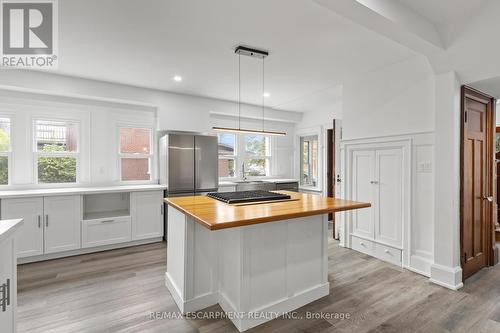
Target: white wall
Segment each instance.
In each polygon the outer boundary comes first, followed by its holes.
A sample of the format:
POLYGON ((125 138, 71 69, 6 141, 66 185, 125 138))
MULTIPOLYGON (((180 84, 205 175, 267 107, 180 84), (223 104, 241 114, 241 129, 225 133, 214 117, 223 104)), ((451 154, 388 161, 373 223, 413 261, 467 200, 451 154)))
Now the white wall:
POLYGON ((424 132, 434 130, 434 75, 425 57, 415 57, 392 65, 348 81, 344 83, 343 92, 343 138, 347 140, 382 136, 424 132))
MULTIPOLYGON (((120 182, 118 149, 119 141, 119 126, 136 126, 150 129, 154 132, 156 124, 156 113, 154 109, 143 107, 128 107, 123 105, 108 103, 86 103, 81 100, 58 98, 42 95, 0 91, 0 115, 8 116, 12 121, 11 134, 11 144, 12 148, 10 173, 11 179, 11 187, 33 187, 36 182, 35 157, 34 159, 33 121, 38 118, 70 121, 78 123, 78 148, 79 152, 78 181, 81 185, 98 184, 116 184, 120 182)), ((153 162, 151 183, 156 183, 157 177, 155 160, 153 162)), ((46 184, 45 187, 54 187, 46 184)))
MULTIPOLYGON (((147 89, 99 81, 58 75, 43 72, 8 70, 3 70, 0 76, 0 88, 30 90, 47 94, 80 97, 91 99, 99 99, 137 105, 144 105, 156 108, 158 113, 158 130, 175 130, 205 132, 210 129, 210 113, 216 113, 228 115, 237 115, 237 104, 232 102, 194 96, 171 93, 157 90, 147 89)), ((302 113, 266 109, 266 119, 290 122, 299 122, 302 117, 302 113)), ((261 108, 257 106, 243 105, 241 114, 246 117, 255 118, 261 118, 261 108)))

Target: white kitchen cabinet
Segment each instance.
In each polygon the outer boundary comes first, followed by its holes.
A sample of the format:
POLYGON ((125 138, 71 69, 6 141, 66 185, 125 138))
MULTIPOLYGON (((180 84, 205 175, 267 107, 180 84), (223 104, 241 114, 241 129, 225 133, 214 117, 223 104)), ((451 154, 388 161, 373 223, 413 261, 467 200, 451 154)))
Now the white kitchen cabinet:
POLYGON ((82 248, 88 248, 98 246, 127 242, 131 241, 131 220, 130 216, 123 216, 121 217, 110 217, 98 219, 82 221, 82 248))
POLYGON ((0 220, 0 331, 12 333, 16 332, 17 284, 16 253, 16 241, 19 237, 18 234, 23 223, 19 218, 14 220, 0 220))
POLYGON ((352 195, 353 200, 372 203, 372 207, 365 209, 355 210, 352 212, 353 222, 353 233, 357 235, 372 238, 374 237, 374 222, 375 214, 374 209, 375 187, 372 185, 375 178, 375 152, 370 150, 365 151, 353 151, 353 160, 352 195))
POLYGON ((77 249, 80 248, 80 217, 81 213, 80 204, 80 196, 55 196, 53 197, 17 198, 13 199, 2 199, 1 204, 1 213, 2 219, 9 219, 24 218, 24 223, 19 232, 17 251, 18 258, 28 257, 38 255, 77 249))
POLYGON ((2 199, 1 204, 1 213, 2 219, 12 219, 23 218, 24 222, 19 231, 19 236, 17 240, 17 254, 18 258, 33 256, 43 254, 44 249, 43 214, 43 197, 37 197, 35 198, 26 198, 2 199))
POLYGON ((351 248, 401 266, 403 243, 403 230, 406 194, 405 187, 405 174, 404 147, 389 147, 372 147, 365 149, 354 149, 351 153, 351 180, 350 189, 352 199, 356 201, 369 202, 373 205, 369 209, 353 210, 351 217, 352 221, 351 226, 350 242, 351 248))
POLYGON ((45 254, 79 249, 81 246, 81 226, 80 222, 81 218, 81 205, 80 196, 54 196, 54 197, 44 197, 44 211, 45 235, 44 250, 45 254))
POLYGON ((137 240, 154 238, 163 236, 163 216, 164 212, 163 191, 148 191, 146 192, 135 192, 131 193, 131 206, 132 228, 132 239, 137 240))

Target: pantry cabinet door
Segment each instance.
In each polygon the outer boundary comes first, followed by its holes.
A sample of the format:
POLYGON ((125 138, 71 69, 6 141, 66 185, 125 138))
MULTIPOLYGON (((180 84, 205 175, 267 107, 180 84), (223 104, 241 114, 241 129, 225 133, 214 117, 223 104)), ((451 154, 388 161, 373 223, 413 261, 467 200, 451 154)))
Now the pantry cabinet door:
POLYGON ((45 254, 79 249, 81 246, 81 203, 80 196, 56 196, 54 197, 44 197, 44 204, 45 244, 45 254))
POLYGON ((398 148, 394 149, 387 149, 377 150, 376 155, 377 200, 375 200, 375 239, 384 243, 401 248, 402 244, 403 204, 403 188, 404 180, 403 167, 403 156, 402 149, 398 148))
POLYGON ((1 202, 1 219, 16 219, 20 218, 24 219, 24 223, 20 228, 17 235, 17 257, 20 258, 38 255, 42 255, 44 250, 43 245, 43 226, 42 222, 43 214, 43 197, 36 197, 34 198, 24 198, 2 199, 1 202))
POLYGON ((371 203, 372 207, 363 209, 355 210, 351 212, 353 219, 353 234, 356 235, 373 239, 374 235, 374 209, 375 193, 374 184, 375 156, 375 151, 371 150, 366 150, 362 151, 354 151, 352 154, 352 200, 371 203))

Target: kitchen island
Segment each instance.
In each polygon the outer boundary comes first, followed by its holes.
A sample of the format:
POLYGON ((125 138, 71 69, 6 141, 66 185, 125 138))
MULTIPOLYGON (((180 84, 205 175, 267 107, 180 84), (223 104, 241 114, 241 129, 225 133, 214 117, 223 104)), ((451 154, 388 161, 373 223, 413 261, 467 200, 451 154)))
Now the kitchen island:
POLYGON ((247 205, 231 205, 203 196, 177 197, 164 199, 168 206, 168 239, 166 285, 182 313, 197 311, 218 303, 241 332, 273 319, 329 294, 327 252, 328 222, 326 217, 327 213, 371 207, 369 203, 361 203, 313 195, 282 191, 291 196, 291 201, 262 203, 247 205))

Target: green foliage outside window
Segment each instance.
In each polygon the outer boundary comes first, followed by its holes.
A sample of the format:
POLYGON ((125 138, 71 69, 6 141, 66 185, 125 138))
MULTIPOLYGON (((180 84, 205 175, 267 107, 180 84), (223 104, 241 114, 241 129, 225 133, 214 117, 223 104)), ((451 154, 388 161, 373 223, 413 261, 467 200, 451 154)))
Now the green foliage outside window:
MULTIPOLYGON (((8 183, 8 157, 4 156, 0 157, 0 184, 3 185, 7 185, 8 183)), ((8 134, 4 129, 0 129, 0 152, 5 152, 9 151, 10 147, 10 139, 8 134)))
MULTIPOLYGON (((76 158, 72 157, 38 157, 38 179, 40 183, 72 183, 76 182, 76 158)), ((42 152, 52 152, 65 151, 64 147, 56 144, 45 144, 43 147, 42 152)))

